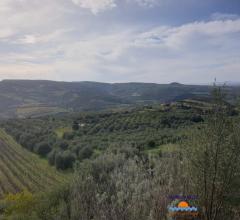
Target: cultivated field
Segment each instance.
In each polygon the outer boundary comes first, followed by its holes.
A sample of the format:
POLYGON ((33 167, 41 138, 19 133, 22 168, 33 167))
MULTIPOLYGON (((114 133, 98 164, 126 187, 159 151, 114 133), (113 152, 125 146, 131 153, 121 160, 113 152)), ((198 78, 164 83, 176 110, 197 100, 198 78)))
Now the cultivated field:
POLYGON ((38 192, 46 190, 50 187, 56 184, 60 183, 64 181, 64 176, 54 169, 55 168, 50 167, 46 161, 41 159, 37 156, 31 153, 23 148, 14 141, 15 140, 0 128, 0 198, 9 193, 16 193, 23 190, 27 190, 31 192, 38 192))
POLYGON ((67 112, 68 111, 63 108, 56 107, 36 105, 24 105, 19 107, 16 110, 16 116, 19 118, 36 117, 47 115, 49 115, 54 114, 67 112))

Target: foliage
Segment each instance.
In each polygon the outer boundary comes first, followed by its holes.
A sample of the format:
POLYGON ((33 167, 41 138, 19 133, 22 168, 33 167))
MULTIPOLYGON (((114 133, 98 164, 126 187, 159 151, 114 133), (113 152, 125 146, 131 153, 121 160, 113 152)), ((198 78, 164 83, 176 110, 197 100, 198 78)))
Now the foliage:
POLYGON ((43 142, 36 144, 36 145, 34 149, 35 152, 41 156, 46 156, 51 150, 51 148, 47 142, 43 142))
POLYGON ((47 162, 40 158, 36 155, 28 151, 15 142, 14 139, 1 129, 0 130, 0 192, 0 199, 3 198, 6 193, 15 193, 20 192, 26 189, 31 192, 38 192, 46 189, 60 183, 64 181, 64 176, 48 165, 47 162))
POLYGON ((5 214, 6 216, 15 215, 16 213, 20 214, 24 214, 27 215, 29 211, 30 211, 32 206, 34 206, 35 202, 32 194, 29 192, 25 190, 25 191, 15 194, 8 194, 4 199, 5 207, 6 205, 5 214))
POLYGON ((72 168, 75 161, 75 155, 69 151, 62 151, 64 152, 59 151, 55 156, 55 165, 57 169, 61 169, 62 170, 70 168, 72 168))
MULTIPOLYGON (((140 103, 144 104, 148 104, 169 102, 186 98, 194 97, 196 94, 205 96, 209 94, 211 87, 207 86, 196 86, 177 84, 170 84, 166 85, 143 83, 133 83, 113 84, 90 82, 76 82, 72 83, 68 82, 38 81, 30 80, 4 80, 0 82, 0 118, 11 117, 37 117, 49 114, 88 110, 97 110, 108 109, 112 107, 120 108, 128 106, 136 106, 140 103)), ((236 93, 234 88, 229 88, 232 95, 236 93)))
POLYGON ((74 121, 72 127, 72 129, 76 131, 77 130, 79 129, 79 125, 77 121, 74 121))
POLYGON ((93 149, 92 151, 91 147, 86 146, 86 147, 81 148, 78 153, 78 156, 79 160, 89 159, 92 155, 93 153, 93 149))
POLYGON ((185 150, 185 160, 191 181, 189 181, 190 187, 193 191, 198 193, 200 199, 199 202, 200 207, 203 207, 204 219, 210 220, 225 219, 233 219, 233 210, 229 204, 229 199, 240 193, 239 188, 235 183, 239 181, 240 173, 240 167, 239 163, 240 157, 240 152, 239 119, 228 117, 227 113, 228 109, 224 102, 222 94, 220 90, 216 89, 215 94, 215 104, 211 114, 205 125, 199 130, 194 132, 188 140, 185 150))
MULTIPOLYGON (((239 199, 240 169, 238 161, 240 156, 239 147, 240 143, 238 114, 232 114, 234 107, 225 101, 220 91, 216 89, 213 102, 207 104, 197 100, 189 100, 185 102, 136 108, 125 111, 94 113, 82 113, 57 117, 53 120, 48 117, 41 118, 9 121, 2 126, 19 141, 23 141, 24 147, 33 150, 48 143, 51 151, 47 154, 49 163, 60 169, 74 169, 74 176, 69 184, 54 186, 52 191, 34 195, 32 205, 26 213, 8 203, 2 208, 9 219, 76 220, 117 220, 121 219, 132 220, 167 220, 168 205, 178 203, 169 199, 169 195, 197 195, 199 199, 193 204, 198 206, 205 220, 232 219, 238 219, 239 199), (80 125, 77 129, 70 129, 74 123, 80 125), (30 143, 25 143, 28 137, 30 143)), ((7 159, 0 155, 0 159, 7 163, 7 159)))
MULTIPOLYGON (((165 105, 159 105, 135 108, 125 111, 94 113, 81 113, 56 117, 44 117, 36 119, 28 119, 10 120, 2 124, 10 134, 24 147, 36 153, 49 159, 49 164, 54 165, 61 169, 72 167, 71 163, 62 166, 61 161, 70 160, 68 156, 60 155, 66 151, 74 155, 75 159, 80 161, 91 158, 95 152, 104 151, 113 146, 131 145, 138 147, 141 151, 145 151, 149 149, 157 149, 159 146, 171 143, 178 143, 185 138, 184 129, 198 123, 202 123, 205 116, 204 111, 199 106, 185 109, 183 102, 180 104, 176 103, 171 106, 165 105), (71 129, 74 124, 75 128, 71 129)), ((71 155, 71 160, 74 160, 71 155)))
POLYGON ((95 159, 76 164, 74 178, 70 185, 61 186, 48 193, 43 194, 35 198, 36 203, 31 207, 26 215, 32 219, 53 220, 57 219, 62 220, 87 220, 94 219, 98 220, 113 219, 113 220, 126 219, 131 220, 136 219, 143 220, 147 219, 160 220, 167 214, 168 194, 174 193, 178 188, 179 183, 172 177, 180 174, 182 168, 176 169, 178 161, 173 158, 170 158, 163 161, 159 158, 146 158, 146 156, 140 154, 136 154, 137 150, 134 151, 130 148, 124 147, 121 149, 113 149, 104 153, 95 159))

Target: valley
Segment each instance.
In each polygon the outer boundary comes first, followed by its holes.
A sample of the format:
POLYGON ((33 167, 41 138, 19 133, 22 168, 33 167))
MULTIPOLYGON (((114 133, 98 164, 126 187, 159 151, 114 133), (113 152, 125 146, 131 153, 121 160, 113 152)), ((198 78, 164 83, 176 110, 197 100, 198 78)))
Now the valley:
MULTIPOLYGON (((163 219, 169 214, 166 206, 177 201, 168 201, 169 195, 194 192, 202 199, 202 188, 205 180, 213 181, 218 190, 225 190, 225 180, 229 180, 230 189, 224 198, 213 198, 214 201, 223 202, 228 205, 231 216, 239 216, 239 193, 240 174, 238 165, 239 151, 239 106, 236 99, 237 87, 226 88, 214 87, 212 91, 200 90, 196 86, 186 92, 184 85, 175 84, 160 86, 163 93, 155 93, 146 85, 141 85, 143 100, 137 87, 129 89, 128 84, 123 86, 127 90, 121 90, 117 94, 122 96, 121 101, 107 106, 99 104, 99 108, 81 108, 82 102, 75 102, 75 108, 67 104, 71 98, 56 102, 51 101, 53 93, 47 94, 51 89, 43 89, 40 98, 38 91, 29 100, 29 90, 20 104, 12 108, 15 112, 12 116, 0 117, 0 216, 10 220, 14 219, 45 220, 51 219, 74 220, 81 216, 85 219, 114 219, 139 219, 144 220, 153 213, 155 219, 163 219), (177 96, 174 89, 182 91, 185 95, 177 96), (219 172, 215 173, 216 153, 219 172), (143 86, 146 86, 149 94, 144 93, 143 86), (168 91, 168 96, 164 95, 164 91, 168 91), (141 206, 144 212, 138 212, 141 206), (135 94, 130 99, 128 94, 135 94), (215 183, 214 174, 218 178, 215 183), (62 105, 64 101, 66 106, 62 105)), ((106 97, 101 95, 96 97, 86 93, 81 101, 87 106, 106 97)), ((211 185, 206 189, 211 192, 211 185)))
MULTIPOLYGON (((39 80, 4 80, 0 82, 0 118, 9 118, 13 117, 22 118, 43 116, 49 114, 60 114, 68 112, 91 111, 100 111, 115 108, 119 109, 151 104, 168 103, 189 98, 200 97, 198 96, 205 98, 210 96, 211 86, 187 85, 177 83, 165 84, 143 83, 116 83, 80 82, 59 82, 39 80)), ((228 87, 230 99, 239 91, 239 87, 235 86, 236 87, 228 87)))

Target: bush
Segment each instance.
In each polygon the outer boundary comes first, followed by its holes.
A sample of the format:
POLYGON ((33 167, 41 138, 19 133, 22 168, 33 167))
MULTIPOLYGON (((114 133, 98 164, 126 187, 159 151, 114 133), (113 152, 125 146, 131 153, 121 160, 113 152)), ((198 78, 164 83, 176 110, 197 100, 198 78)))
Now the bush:
POLYGON ((42 156, 46 156, 51 150, 51 148, 48 143, 44 142, 40 142, 42 143, 37 144, 34 149, 34 151, 38 154, 42 156))
POLYGON ((155 141, 152 140, 148 142, 148 147, 150 148, 154 148, 156 145, 155 141))
POLYGON ((72 127, 72 128, 74 131, 79 130, 79 125, 77 121, 74 121, 72 127))
POLYGON ((5 197, 4 201, 6 205, 5 212, 6 215, 16 215, 22 214, 27 215, 30 209, 35 203, 33 196, 30 192, 26 191, 21 192, 16 194, 9 194, 5 197))
POLYGON ((48 161, 50 165, 54 166, 55 164, 55 160, 57 152, 55 149, 51 151, 48 155, 48 161))
POLYGON ((19 143, 24 147, 31 151, 33 151, 33 147, 36 142, 37 142, 36 137, 35 137, 32 135, 27 133, 23 133, 19 138, 19 143))
POLYGON ((70 168, 72 168, 74 163, 76 159, 75 155, 69 151, 65 151, 63 152, 58 152, 55 157, 55 164, 57 169, 62 169, 62 170, 70 168))
MULTIPOLYGON (((172 182, 173 178, 172 173, 176 160, 168 163, 159 161, 149 161, 144 162, 140 157, 128 158, 125 153, 116 152, 116 154, 112 152, 108 152, 101 155, 93 161, 93 160, 82 163, 78 166, 76 168, 74 183, 72 187, 72 194, 74 197, 72 204, 72 213, 73 219, 96 219, 100 220, 111 219, 125 219, 132 220, 136 219, 140 220, 153 219, 158 220, 166 218, 166 212, 169 201, 167 196, 175 189, 172 184, 176 184, 177 188, 179 185, 175 183, 176 179, 172 182)), ((178 177, 178 172, 174 174, 178 177)))
POLYGON ((74 136, 75 135, 71 132, 66 132, 63 134, 63 138, 67 140, 72 140, 74 136))
POLYGON ((40 220, 66 220, 70 220, 70 203, 71 205, 70 194, 69 185, 59 185, 49 192, 41 195, 38 198, 37 205, 33 210, 33 211, 38 218, 40 220))
POLYGON ((196 123, 203 122, 204 121, 201 115, 194 115, 191 120, 191 121, 196 123))
POLYGON ((79 159, 81 160, 88 159, 92 156, 93 152, 92 148, 88 146, 84 147, 83 148, 79 150, 78 155, 79 159))
POLYGON ((68 147, 69 146, 67 142, 65 141, 58 141, 56 144, 56 146, 63 150, 66 150, 68 147))

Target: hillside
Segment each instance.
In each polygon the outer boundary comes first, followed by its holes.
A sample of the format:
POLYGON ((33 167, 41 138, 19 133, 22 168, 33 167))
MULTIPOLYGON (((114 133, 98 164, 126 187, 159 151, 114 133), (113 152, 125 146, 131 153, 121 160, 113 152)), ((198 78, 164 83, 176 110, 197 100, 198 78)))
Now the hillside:
POLYGON ((86 112, 67 114, 63 116, 48 116, 39 118, 17 119, 10 119, 0 125, 19 142, 24 148, 48 158, 50 164, 54 165, 60 169, 64 169, 69 168, 76 159, 80 161, 85 159, 94 158, 103 152, 113 147, 129 146, 139 149, 141 152, 153 150, 159 151, 169 144, 175 144, 184 138, 185 131, 192 126, 203 121, 207 113, 210 103, 186 100, 185 102, 177 102, 170 105, 163 105, 142 106, 125 110, 97 112, 86 112))
POLYGON ((0 198, 9 193, 15 193, 23 190, 27 190, 31 192, 38 192, 43 191, 54 185, 63 181, 63 176, 54 169, 49 166, 46 161, 39 159, 39 157, 31 153, 22 147, 18 144, 7 134, 0 128, 0 190, 0 198))
MULTIPOLYGON (((25 206, 21 206, 23 199, 16 202, 11 201, 2 210, 10 220, 20 216, 24 219, 42 219, 96 219, 103 214, 103 219, 110 214, 109 219, 132 219, 128 216, 144 220, 161 207, 161 216, 169 216, 166 208, 169 204, 168 195, 176 195, 181 193, 189 179, 196 181, 194 186, 188 186, 187 192, 193 192, 200 196, 195 190, 195 186, 202 190, 203 184, 199 185, 199 167, 202 169, 208 155, 215 156, 210 149, 207 154, 202 154, 210 144, 214 143, 213 148, 218 149, 217 141, 221 138, 222 142, 220 155, 221 163, 228 163, 226 167, 235 168, 235 161, 239 161, 239 113, 235 106, 223 101, 220 106, 216 106, 213 98, 209 102, 199 99, 186 99, 168 104, 157 104, 145 106, 139 106, 126 109, 113 109, 109 111, 93 112, 82 112, 33 118, 4 120, 0 122, 2 128, 27 150, 23 149, 5 133, 1 133, 2 140, 0 148, 4 156, 0 156, 0 165, 2 172, 0 178, 2 191, 9 191, 16 192, 20 189, 26 188, 34 192, 52 184, 48 176, 56 176, 54 169, 71 171, 74 166, 74 174, 69 182, 62 187, 53 186, 53 191, 34 196, 35 204, 31 200, 25 206), (142 213, 137 211, 144 206, 146 215, 142 218, 142 213), (41 155, 45 160, 41 161, 30 152, 41 155), (129 213, 127 217, 121 215, 123 208, 129 213), (39 166, 32 169, 34 159, 39 166), (216 117, 212 117, 216 110, 221 111, 216 117), (215 126, 221 129, 215 129, 211 126, 215 126), (191 171, 186 167, 191 165, 191 171), (219 117, 224 117, 222 122, 219 117), (47 159, 52 168, 47 164, 47 159), (85 207, 90 207, 87 212, 85 207), (115 213, 119 213, 116 218, 115 213)), ((231 181, 231 190, 223 200, 231 207, 231 216, 238 216, 239 204, 239 170, 231 181)), ((215 166, 209 159, 207 170, 213 170, 215 166)), ((222 176, 222 171, 217 180, 230 179, 222 176)), ((213 175, 211 171, 208 178, 210 181, 213 175)))
MULTIPOLYGON (((34 117, 51 114, 77 111, 92 110, 101 110, 116 107, 120 108, 145 104, 162 103, 170 102, 187 98, 191 98, 197 96, 205 97, 209 95, 211 87, 207 86, 185 85, 177 83, 167 84, 139 83, 117 83, 113 84, 92 82, 65 82, 43 81, 19 80, 4 80, 0 82, 0 118, 4 118, 15 117, 24 118, 29 116, 34 117)), ((236 87, 230 89, 232 92, 238 89, 236 87)))

